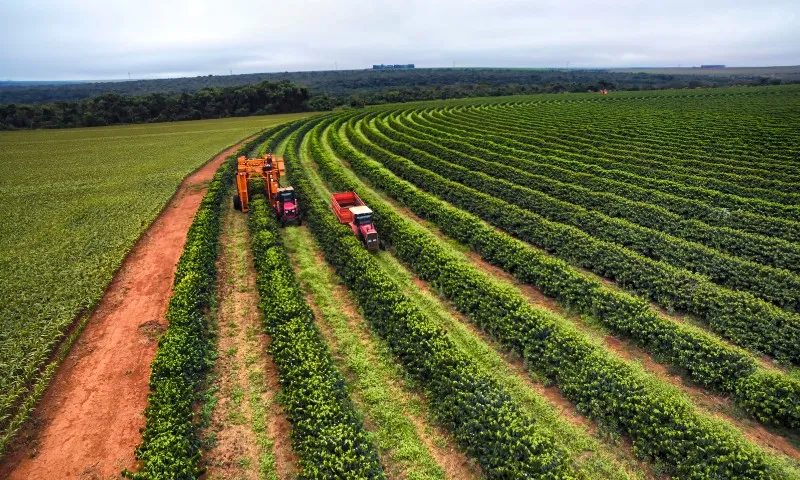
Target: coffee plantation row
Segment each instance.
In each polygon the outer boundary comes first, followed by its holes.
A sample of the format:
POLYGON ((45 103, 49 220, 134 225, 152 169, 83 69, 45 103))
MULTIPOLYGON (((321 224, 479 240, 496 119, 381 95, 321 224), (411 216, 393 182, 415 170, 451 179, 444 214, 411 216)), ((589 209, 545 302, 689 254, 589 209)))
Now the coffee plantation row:
MULTIPOLYGON (((450 196, 462 186, 428 171, 441 157, 431 156, 415 163, 409 144, 398 141, 391 152, 388 138, 390 118, 406 115, 399 110, 379 110, 333 115, 306 123, 288 142, 286 156, 293 183, 300 188, 310 223, 327 216, 330 229, 335 229, 335 220, 321 201, 324 197, 307 185, 303 172, 311 162, 328 184, 329 191, 355 189, 375 212, 379 231, 390 244, 392 253, 441 293, 478 326, 524 358, 533 369, 552 378, 583 413, 630 436, 639 455, 662 465, 672 465, 672 472, 681 476, 703 478, 712 476, 745 478, 762 474, 776 478, 787 475, 766 456, 760 465, 759 451, 730 426, 698 412, 683 394, 587 341, 564 320, 529 305, 525 299, 493 284, 491 279, 467 263, 448 256, 434 235, 364 189, 348 169, 460 242, 476 250, 483 257, 575 309, 597 317, 619 335, 632 340, 660 360, 685 370, 688 376, 710 390, 733 396, 738 404, 760 421, 795 430, 800 424, 800 383, 791 375, 764 364, 762 359, 723 341, 703 329, 668 319, 637 297, 609 287, 568 264, 492 228, 468 213, 470 206, 501 197, 500 191, 485 196, 473 189, 458 197, 450 196), (605 378, 609 381, 599 391, 589 387, 605 378), (662 412, 640 418, 633 412, 662 412), (407 178, 425 191, 418 190, 401 179, 407 178), (452 201, 453 207, 440 201, 437 195, 452 201), (702 438, 693 455, 694 440, 702 438), (750 452, 753 456, 743 461, 743 452, 750 452), (300 144, 307 144, 307 156, 301 150, 300 144), (722 445, 732 448, 728 457, 722 445), (428 184, 415 181, 427 176, 428 184), (669 439, 653 443, 653 438, 669 439)), ((349 270, 348 257, 369 258, 367 252, 353 248, 343 257, 327 257, 340 271, 349 270)), ((317 238, 325 251, 353 239, 345 228, 338 237, 317 238)), ((507 206, 499 204, 484 208, 495 216, 507 206)), ((374 268, 362 267, 350 274, 359 277, 374 268)), ((526 210, 513 210, 511 217, 524 218, 526 210)), ((344 282, 354 289, 364 288, 360 282, 344 282)), ((372 327, 385 336, 386 325, 372 327)), ((389 282, 381 281, 381 288, 391 290, 389 282)), ((469 445, 461 445, 470 454, 469 445)))
POLYGON ((219 252, 220 220, 222 207, 229 200, 230 186, 236 175, 235 158, 257 145, 283 132, 285 127, 278 126, 260 135, 226 159, 213 178, 190 227, 185 245, 176 270, 172 294, 167 309, 168 328, 159 341, 157 352, 151 366, 150 391, 145 412, 146 425, 142 431, 143 442, 136 449, 136 457, 141 463, 141 468, 135 473, 124 471, 125 475, 136 479, 194 478, 203 473, 200 464, 200 445, 192 412, 197 400, 195 392, 214 361, 213 345, 209 333, 208 316, 216 295, 216 260, 219 252))
MULTIPOLYGON (((522 208, 505 200, 499 190, 485 192, 451 180, 444 191, 441 184, 435 187, 449 201, 478 214, 484 220, 560 257, 570 259, 580 267, 587 268, 602 276, 614 279, 622 285, 669 308, 687 311, 708 322, 711 329, 738 343, 792 362, 797 362, 800 349, 800 315, 783 310, 746 292, 727 289, 710 281, 703 275, 643 256, 620 244, 601 240, 582 230, 541 216, 529 208, 522 208)), ((374 156, 389 153, 379 145, 370 143, 368 137, 377 138, 379 134, 376 130, 359 130, 360 135, 354 133, 352 140, 374 156)), ((449 181, 429 169, 422 168, 416 171, 417 178, 413 181, 419 185, 424 179, 430 182, 449 181)), ((425 165, 435 167, 429 156, 425 165)), ((463 171, 462 180, 472 177, 463 171)), ((401 150, 408 147, 403 144, 395 144, 401 150)))
MULTIPOLYGON (((780 218, 774 218, 743 210, 732 210, 713 206, 694 199, 659 191, 648 182, 642 182, 639 178, 627 176, 623 181, 633 186, 646 187, 632 190, 626 197, 635 200, 655 203, 675 213, 685 217, 699 220, 713 225, 784 238, 790 241, 797 241, 800 235, 797 223, 780 218)), ((586 155, 575 155, 557 149, 547 156, 536 153, 535 142, 520 142, 510 137, 498 137, 491 132, 467 126, 442 121, 427 123, 424 116, 417 116, 422 125, 444 125, 444 129, 457 132, 459 136, 469 139, 471 135, 477 135, 478 140, 498 142, 490 148, 502 151, 510 147, 516 149, 511 153, 531 156, 544 160, 555 161, 555 165, 582 168, 604 166, 614 170, 627 168, 629 164, 614 160, 603 161, 594 156, 586 155), (571 159, 575 159, 575 163, 563 163, 571 159)), ((651 162, 647 165, 635 157, 623 159, 648 169, 667 168, 660 162, 651 162)), ((436 119, 435 111, 429 117, 436 119)))
MULTIPOLYGON (((492 155, 494 145, 503 145, 499 127, 488 142, 478 134, 460 137, 453 121, 423 124, 417 119, 469 113, 476 116, 463 124, 478 132, 483 126, 479 115, 501 109, 509 117, 516 107, 536 111, 537 102, 518 103, 380 108, 329 115, 298 123, 285 149, 290 182, 297 188, 311 229, 325 256, 355 297, 373 331, 387 341, 400 364, 419 381, 433 407, 437 422, 449 430, 465 453, 474 457, 487 477, 516 478, 523 471, 560 478, 573 476, 571 459, 545 436, 536 441, 539 459, 505 450, 528 444, 520 432, 501 435, 509 443, 476 450, 474 442, 501 427, 490 408, 467 411, 444 400, 438 375, 453 367, 430 367, 426 359, 458 355, 447 339, 407 341, 409 323, 433 335, 414 307, 390 292, 397 291, 347 229, 339 226, 324 201, 328 191, 355 190, 375 212, 376 224, 392 253, 477 326, 521 357, 532 370, 551 379, 583 414, 630 438, 637 455, 682 478, 780 478, 796 476, 798 471, 746 439, 733 426, 698 409, 684 393, 590 340, 572 322, 537 306, 466 261, 453 256, 426 224, 417 223, 364 187, 372 186, 491 263, 534 286, 569 309, 595 319, 620 337, 633 342, 660 362, 673 367, 710 392, 726 395, 758 421, 792 432, 800 427, 800 384, 789 363, 798 363, 798 318, 791 303, 776 301, 778 295, 795 296, 795 263, 779 254, 797 255, 798 244, 784 238, 712 225, 666 210, 662 206, 609 193, 587 200, 596 190, 580 185, 591 182, 585 170, 571 169, 574 158, 555 168, 562 172, 561 178, 527 171, 516 155, 519 144, 492 155), (696 326, 662 314, 650 301, 692 316, 696 326), (767 252, 734 246, 749 239, 761 242, 767 252), (685 224, 685 235, 675 235, 655 226, 685 224), (314 172, 325 180, 324 190, 311 186, 306 177, 314 172), (460 421, 485 422, 485 427, 466 433, 460 421), (586 268, 633 291, 624 291, 586 272, 586 268), (636 220, 650 210, 658 217, 650 226, 636 220), (438 355, 418 349, 434 344, 443 349, 438 355), (518 459, 501 468, 499 457, 518 459), (712 240, 714 235, 725 242, 726 252, 712 240), (759 355, 764 352, 774 355, 778 363, 759 355), (740 237, 725 238, 729 230, 740 237)), ((492 383, 471 369, 470 396, 477 393, 492 383)), ((668 195, 715 209, 714 203, 675 192, 668 195)), ((777 154, 762 163, 791 163, 777 154)), ((735 164, 736 175, 746 168, 750 176, 758 169, 735 164)), ((719 94, 722 101, 736 102, 736 95, 719 94)), ((479 400, 468 402, 472 408, 488 405, 479 400)), ((470 374, 458 374, 461 383, 470 374)))

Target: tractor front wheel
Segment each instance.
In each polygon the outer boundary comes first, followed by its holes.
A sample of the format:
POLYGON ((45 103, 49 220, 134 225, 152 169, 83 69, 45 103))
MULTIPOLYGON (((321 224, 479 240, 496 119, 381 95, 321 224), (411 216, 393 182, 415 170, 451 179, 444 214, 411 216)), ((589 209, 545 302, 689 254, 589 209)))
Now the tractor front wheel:
POLYGON ((235 210, 241 211, 242 209, 242 204, 241 199, 239 195, 235 195, 233 198, 233 206, 235 210))

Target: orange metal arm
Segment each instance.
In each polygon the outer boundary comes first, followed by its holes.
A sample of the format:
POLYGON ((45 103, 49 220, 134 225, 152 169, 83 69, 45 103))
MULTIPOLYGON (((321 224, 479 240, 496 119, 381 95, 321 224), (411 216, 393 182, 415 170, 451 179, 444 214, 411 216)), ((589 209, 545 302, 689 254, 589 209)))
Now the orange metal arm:
POLYGON ((236 181, 238 193, 241 200, 241 212, 248 212, 248 203, 249 201, 247 183, 247 174, 244 172, 239 172, 236 177, 236 181))
POLYGON ((238 193, 241 200, 242 212, 247 212, 249 200, 248 187, 248 180, 253 177, 257 176, 263 178, 265 182, 265 192, 271 205, 275 207, 278 190, 280 187, 279 182, 280 176, 285 173, 284 160, 281 158, 274 157, 270 154, 266 154, 263 158, 253 159, 249 159, 244 156, 240 156, 237 160, 237 175, 236 180, 238 193))

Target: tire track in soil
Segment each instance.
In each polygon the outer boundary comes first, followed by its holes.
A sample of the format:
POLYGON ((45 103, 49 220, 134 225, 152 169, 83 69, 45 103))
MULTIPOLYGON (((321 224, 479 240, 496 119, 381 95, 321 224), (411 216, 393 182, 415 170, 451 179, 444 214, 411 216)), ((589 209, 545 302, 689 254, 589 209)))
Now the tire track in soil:
POLYGON ((220 153, 187 177, 159 215, 129 252, 71 351, 60 366, 45 394, 0 467, 0 478, 17 479, 50 478, 69 478, 92 479, 118 478, 123 468, 136 469, 134 449, 140 443, 149 388, 150 365, 155 354, 158 338, 166 327, 165 312, 170 297, 177 262, 182 252, 187 232, 209 183, 222 162, 243 144, 245 140, 220 153))
POLYGON ((211 445, 204 455, 207 479, 289 479, 297 476, 297 459, 292 450, 289 436, 291 427, 285 414, 275 398, 279 390, 277 367, 267 354, 268 337, 263 333, 259 303, 245 214, 234 211, 229 205, 223 221, 220 260, 218 264, 218 356, 212 388, 216 389, 217 402, 213 411, 211 425, 203 434, 204 440, 211 445))

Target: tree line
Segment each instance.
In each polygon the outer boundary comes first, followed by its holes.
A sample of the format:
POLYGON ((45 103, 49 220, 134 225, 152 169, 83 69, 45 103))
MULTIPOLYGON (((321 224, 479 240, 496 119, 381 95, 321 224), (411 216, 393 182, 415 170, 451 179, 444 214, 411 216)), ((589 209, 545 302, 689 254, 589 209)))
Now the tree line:
POLYGON ((595 70, 553 70, 463 68, 457 69, 372 70, 327 71, 192 77, 124 82, 87 83, 67 85, 0 86, 0 129, 58 128, 219 118, 236 116, 307 111, 325 111, 341 108, 356 108, 368 105, 458 98, 609 90, 646 90, 769 84, 798 82, 800 78, 771 79, 736 76, 683 75, 595 70))
POLYGON ((276 82, 263 81, 257 84, 233 87, 213 88, 204 88, 191 93, 168 94, 156 93, 140 96, 122 95, 118 93, 103 93, 95 97, 86 99, 29 105, 25 104, 12 104, 0 105, 0 130, 83 127, 206 119, 269 114, 298 112, 308 109, 307 102, 310 97, 309 88, 286 81, 276 82))
POLYGON ((28 104, 87 99, 106 93, 116 93, 132 96, 141 96, 156 93, 167 94, 191 93, 206 88, 222 88, 256 84, 265 80, 274 83, 285 81, 308 87, 312 97, 331 98, 346 104, 350 97, 367 99, 380 96, 385 93, 410 90, 419 91, 421 96, 432 97, 445 88, 463 95, 474 89, 519 89, 527 93, 545 93, 549 91, 586 91, 582 88, 604 81, 614 84, 616 90, 679 88, 695 86, 726 86, 767 82, 789 83, 800 81, 800 70, 780 70, 769 78, 749 73, 709 75, 698 71, 692 74, 628 72, 594 70, 480 68, 419 68, 411 70, 349 70, 261 73, 234 75, 211 75, 177 78, 53 85, 0 85, 0 104, 28 104))

